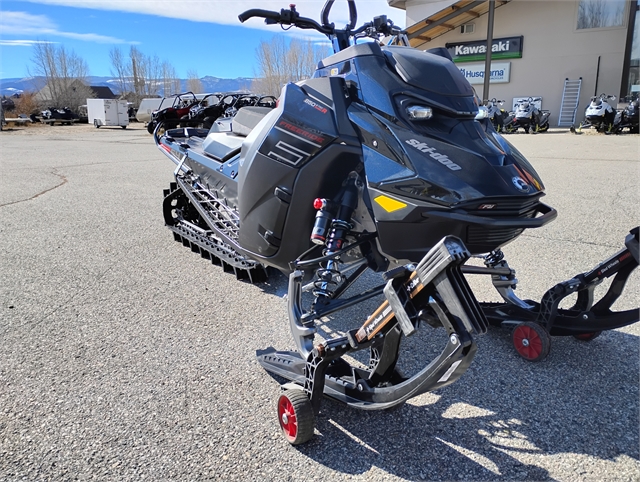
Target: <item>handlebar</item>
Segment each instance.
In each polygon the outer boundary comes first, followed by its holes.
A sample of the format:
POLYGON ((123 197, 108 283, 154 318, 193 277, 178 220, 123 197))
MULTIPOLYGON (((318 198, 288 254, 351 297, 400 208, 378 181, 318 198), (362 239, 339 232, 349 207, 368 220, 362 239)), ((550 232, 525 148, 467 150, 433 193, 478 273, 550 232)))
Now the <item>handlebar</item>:
POLYGON ((384 15, 374 18, 372 22, 367 22, 359 28, 354 29, 357 18, 355 0, 348 0, 350 23, 343 29, 336 29, 334 24, 329 24, 328 15, 335 0, 327 0, 322 11, 322 25, 309 18, 301 17, 293 4, 287 9, 283 9, 279 12, 260 9, 250 9, 237 16, 242 24, 247 20, 254 17, 264 18, 267 24, 293 25, 303 29, 313 29, 328 36, 332 41, 336 52, 349 47, 349 39, 367 36, 377 38, 378 35, 397 36, 404 34, 403 30, 397 27, 384 15))
POLYGON ((276 21, 276 22, 280 20, 281 16, 278 12, 260 9, 250 9, 240 14, 238 17, 241 23, 243 23, 247 20, 254 17, 259 17, 276 21))
POLYGON ((295 8, 295 5, 291 5, 289 9, 282 9, 280 13, 273 11, 258 9, 251 9, 240 14, 238 17, 241 23, 251 18, 256 17, 264 18, 266 24, 274 24, 293 25, 299 28, 306 29, 314 29, 320 32, 328 35, 334 32, 333 26, 322 26, 312 19, 301 17, 295 8))

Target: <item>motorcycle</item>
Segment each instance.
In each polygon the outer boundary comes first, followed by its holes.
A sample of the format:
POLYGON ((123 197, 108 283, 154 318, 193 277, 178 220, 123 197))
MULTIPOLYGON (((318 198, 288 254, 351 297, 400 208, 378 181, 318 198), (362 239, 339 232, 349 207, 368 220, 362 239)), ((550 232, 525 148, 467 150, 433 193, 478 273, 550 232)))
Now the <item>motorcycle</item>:
POLYGON ((319 22, 299 15, 294 5, 277 12, 253 8, 241 14, 238 19, 264 18, 267 23, 317 30, 330 38, 336 53, 320 62, 312 78, 284 85, 276 108, 246 106, 232 118, 230 132, 190 128, 154 132, 155 145, 175 165, 174 180, 164 192, 163 217, 175 240, 242 279, 258 283, 274 269, 288 276, 287 314, 296 351, 258 350, 258 362, 269 372, 285 379, 277 405, 278 420, 287 442, 296 445, 310 440, 323 395, 364 410, 389 410, 420 394, 444 387, 458 380, 469 367, 477 350, 476 340, 492 324, 513 329, 512 341, 520 356, 536 362, 549 352, 550 335, 588 336, 638 321, 638 309, 615 313, 609 310, 638 262, 638 227, 627 236, 625 248, 591 271, 551 288, 539 303, 515 296, 517 281, 500 248, 518 237, 525 229, 542 227, 557 218, 556 210, 542 202, 544 184, 530 163, 498 133, 475 120, 479 108, 471 86, 450 59, 438 53, 356 39, 405 34, 383 15, 357 28, 355 0, 348 0, 350 23, 340 30, 327 20, 334 0, 326 0, 319 22), (397 367, 401 341, 422 329, 444 330, 442 352, 415 374, 403 374, 397 367), (384 301, 343 335, 318 341, 315 336, 323 318, 381 295, 384 301), (488 275, 504 302, 480 304, 471 290, 465 275, 488 275), (382 283, 354 294, 356 282, 366 272, 380 273, 382 283), (614 287, 594 305, 594 286, 615 273, 614 287), (345 356, 367 350, 369 359, 365 364, 351 363, 345 356), (577 292, 577 301, 572 309, 558 308, 561 301, 577 292), (471 256, 482 256, 484 266, 466 265, 471 256))
MULTIPOLYGON (((609 95, 603 93, 599 96, 590 97, 590 103, 585 110, 585 120, 579 126, 577 130, 579 133, 584 128, 595 127, 597 132, 609 134, 616 132, 618 128, 616 121, 616 110, 608 103, 615 100, 617 96, 609 95)), ((575 126, 571 126, 570 130, 574 133, 576 132, 575 126)))
POLYGON ((516 103, 514 114, 514 120, 511 132, 515 132, 521 127, 528 133, 546 132, 549 128, 549 123, 550 111, 542 110, 536 106, 536 102, 540 102, 541 98, 528 97, 527 99, 519 99, 516 103))

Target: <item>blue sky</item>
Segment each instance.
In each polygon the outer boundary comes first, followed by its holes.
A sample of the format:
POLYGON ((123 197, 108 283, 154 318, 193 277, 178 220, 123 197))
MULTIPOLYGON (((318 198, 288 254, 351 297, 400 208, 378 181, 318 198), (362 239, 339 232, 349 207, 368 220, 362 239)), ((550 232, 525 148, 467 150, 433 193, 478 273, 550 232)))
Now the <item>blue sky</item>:
MULTIPOLYGON (((27 77, 31 68, 32 44, 38 41, 55 42, 76 53, 86 61, 92 76, 111 76, 109 52, 115 45, 127 53, 132 44, 146 55, 157 56, 173 65, 179 77, 186 78, 188 70, 195 70, 200 77, 207 75, 223 78, 254 77, 256 48, 261 40, 269 41, 276 34, 293 35, 321 42, 325 37, 319 35, 310 37, 312 31, 293 28, 285 34, 279 26, 266 26, 261 19, 253 19, 242 25, 237 19, 238 14, 253 7, 278 11, 296 2, 298 12, 303 16, 318 20, 324 0, 29 0, 0 0, 0 79, 27 77)), ((405 11, 387 6, 387 0, 357 0, 359 25, 379 14, 385 14, 399 26, 404 27, 405 11)), ((346 0, 336 0, 330 20, 341 28, 347 21, 346 0)))

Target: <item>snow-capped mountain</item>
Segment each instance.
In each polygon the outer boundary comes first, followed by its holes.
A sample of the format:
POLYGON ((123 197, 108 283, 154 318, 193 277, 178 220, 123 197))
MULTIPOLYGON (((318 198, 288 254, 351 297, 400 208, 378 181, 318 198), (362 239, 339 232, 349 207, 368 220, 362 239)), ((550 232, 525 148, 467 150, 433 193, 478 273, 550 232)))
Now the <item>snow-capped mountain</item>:
MULTIPOLYGON (((228 92, 246 90, 250 90, 253 79, 248 78, 225 79, 209 76, 205 76, 200 79, 203 92, 228 92)), ((36 92, 42 88, 45 84, 45 79, 42 77, 28 77, 24 78, 14 78, 0 79, 0 95, 6 96, 10 96, 24 92, 36 92)), ((89 85, 95 86, 108 86, 115 94, 119 94, 119 82, 114 77, 101 77, 93 76, 87 78, 89 85)), ((187 79, 180 79, 181 87, 181 91, 186 91, 188 83, 187 79)), ((159 94, 164 95, 161 87, 159 94)))

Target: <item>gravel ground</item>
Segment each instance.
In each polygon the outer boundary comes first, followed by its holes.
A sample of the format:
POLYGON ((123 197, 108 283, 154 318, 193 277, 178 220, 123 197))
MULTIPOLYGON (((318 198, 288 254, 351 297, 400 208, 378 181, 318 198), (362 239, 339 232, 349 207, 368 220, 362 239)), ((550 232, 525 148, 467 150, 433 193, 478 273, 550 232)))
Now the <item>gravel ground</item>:
MULTIPOLYGON (((126 129, 67 126, 14 128, 1 133, 0 220, 0 479, 4 481, 85 480, 126 481, 151 480, 263 480, 267 481, 368 480, 493 481, 497 480, 640 481, 639 424, 639 324, 607 332, 589 344, 565 337, 553 337, 551 354, 543 363, 527 363, 514 352, 508 331, 494 328, 478 340, 479 351, 470 369, 458 382, 442 390, 417 397, 397 411, 372 413, 354 410, 330 400, 323 401, 315 438, 303 447, 293 448, 281 436, 274 413, 279 386, 255 361, 255 351, 270 346, 288 350, 293 347, 286 320, 286 279, 281 275, 258 287, 239 281, 174 242, 161 217, 162 190, 171 182, 173 166, 155 147, 141 124, 126 129)), ((550 286, 589 269, 621 247, 627 231, 640 222, 639 136, 572 135, 561 130, 538 135, 514 134, 507 138, 529 158, 546 183, 547 202, 559 210, 558 220, 544 228, 527 232, 503 250, 518 272, 520 297, 539 299, 550 286)), ((408 340, 400 364, 410 368, 441 346, 427 331, 408 340)), ((322 328, 328 334, 342 330, 375 306, 374 301, 331 318, 322 328)), ((630 309, 640 305, 638 269, 615 308, 630 309)), ((496 299, 493 289, 473 277, 472 284, 480 300, 496 299)))

